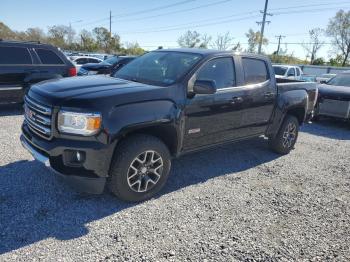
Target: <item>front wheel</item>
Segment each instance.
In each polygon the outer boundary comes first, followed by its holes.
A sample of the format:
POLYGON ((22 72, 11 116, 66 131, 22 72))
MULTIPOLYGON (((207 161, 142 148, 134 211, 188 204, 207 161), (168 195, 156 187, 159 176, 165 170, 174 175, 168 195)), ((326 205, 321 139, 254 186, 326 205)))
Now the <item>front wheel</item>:
POLYGON ((269 141, 270 148, 277 153, 282 154, 287 154, 293 149, 295 144, 297 140, 299 129, 299 124, 298 120, 295 116, 289 115, 287 115, 284 120, 282 125, 278 133, 274 138, 270 138, 269 141))
POLYGON ((168 177, 171 165, 170 154, 168 149, 162 141, 155 137, 147 135, 133 135, 121 142, 117 149, 114 157, 110 174, 109 188, 113 194, 122 200, 130 202, 136 202, 146 200, 150 198, 160 191, 166 182, 168 177))

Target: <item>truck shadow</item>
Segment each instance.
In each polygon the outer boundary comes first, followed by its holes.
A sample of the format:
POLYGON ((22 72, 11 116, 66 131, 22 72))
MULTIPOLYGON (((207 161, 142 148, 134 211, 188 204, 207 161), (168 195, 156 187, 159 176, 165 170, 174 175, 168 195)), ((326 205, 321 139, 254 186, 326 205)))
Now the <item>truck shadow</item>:
POLYGON ((340 140, 350 140, 350 122, 346 122, 338 120, 330 119, 323 119, 319 121, 309 124, 302 126, 301 131, 302 132, 308 133, 314 135, 340 140))
MULTIPOLYGON (((84 195, 77 193, 63 183, 52 173, 39 163, 35 161, 22 160, 0 167, 0 255, 51 237, 61 240, 66 240, 80 237, 89 233, 88 223, 101 219, 127 208, 142 204, 132 204, 121 202, 109 193, 98 195, 84 195)), ((238 172, 249 169, 276 159, 278 155, 270 152, 264 139, 259 138, 254 140, 231 145, 222 146, 218 148, 189 155, 174 161, 172 172, 165 189, 158 195, 166 198, 166 194, 188 186, 204 182, 210 179, 230 174, 230 178, 235 178, 238 172)))

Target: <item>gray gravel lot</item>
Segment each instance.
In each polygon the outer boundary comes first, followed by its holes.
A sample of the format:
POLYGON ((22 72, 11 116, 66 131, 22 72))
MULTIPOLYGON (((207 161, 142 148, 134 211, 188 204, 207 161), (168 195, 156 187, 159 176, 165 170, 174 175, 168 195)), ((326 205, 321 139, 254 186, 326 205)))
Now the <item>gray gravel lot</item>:
POLYGON ((108 193, 97 196, 82 195, 73 191, 32 158, 20 145, 19 139, 22 117, 16 108, 1 108, 0 116, 0 261, 162 261, 166 260, 181 261, 187 260, 202 261, 231 261, 242 260, 246 261, 337 260, 341 261, 350 260, 350 126, 332 121, 325 121, 303 127, 295 150, 290 154, 282 157, 270 152, 264 139, 257 139, 186 156, 174 162, 172 173, 167 185, 159 197, 140 204, 129 204, 123 203, 108 193))

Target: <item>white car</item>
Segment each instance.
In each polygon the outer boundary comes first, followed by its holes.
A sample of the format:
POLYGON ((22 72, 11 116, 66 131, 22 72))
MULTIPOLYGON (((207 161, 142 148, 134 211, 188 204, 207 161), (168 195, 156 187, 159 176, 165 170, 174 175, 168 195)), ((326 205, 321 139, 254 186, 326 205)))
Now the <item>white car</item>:
POLYGON ((80 56, 78 57, 74 57, 72 60, 72 61, 75 65, 77 69, 78 72, 80 68, 80 67, 85 64, 90 63, 99 63, 103 61, 103 60, 100 59, 95 57, 84 56, 80 56))
POLYGON ((302 77, 303 73, 300 67, 296 66, 286 65, 273 65, 273 68, 275 72, 275 77, 278 78, 287 79, 298 80, 302 80, 302 77))

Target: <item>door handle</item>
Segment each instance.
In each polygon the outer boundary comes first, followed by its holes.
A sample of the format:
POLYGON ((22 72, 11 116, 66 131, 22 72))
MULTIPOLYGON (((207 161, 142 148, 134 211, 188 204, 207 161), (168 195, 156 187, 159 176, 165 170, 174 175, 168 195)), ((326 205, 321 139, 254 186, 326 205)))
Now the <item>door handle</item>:
POLYGON ((270 98, 274 96, 274 93, 270 92, 268 92, 264 94, 265 99, 266 98, 270 98))
POLYGON ((243 98, 241 97, 232 97, 231 104, 234 104, 243 102, 243 98))

